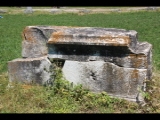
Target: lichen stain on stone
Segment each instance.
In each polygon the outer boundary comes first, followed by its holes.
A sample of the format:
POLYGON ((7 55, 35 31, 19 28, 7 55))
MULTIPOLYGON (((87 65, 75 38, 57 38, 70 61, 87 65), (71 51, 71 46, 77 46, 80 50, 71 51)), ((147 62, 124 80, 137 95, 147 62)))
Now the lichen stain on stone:
POLYGON ((64 33, 65 32, 59 31, 55 32, 53 32, 50 39, 49 38, 48 43, 57 43, 58 42, 60 38, 65 38, 64 33))
POLYGON ((67 41, 73 42, 73 35, 65 35, 64 32, 60 31, 56 31, 58 32, 53 32, 50 38, 47 43, 51 43, 49 44, 56 43, 62 43, 69 42, 67 41))
POLYGON ((23 30, 23 39, 28 41, 31 42, 36 42, 36 40, 34 38, 33 33, 32 35, 33 31, 32 33, 31 28, 27 27, 23 30))
POLYGON ((134 69, 131 74, 131 79, 134 80, 134 81, 138 79, 139 75, 138 76, 139 71, 136 69, 134 69))
POLYGON ((137 68, 143 64, 144 64, 145 68, 148 68, 148 65, 146 60, 146 56, 144 55, 139 55, 141 54, 137 55, 136 56, 137 60, 136 58, 137 62, 136 60, 136 66, 137 68))
POLYGON ((105 42, 110 44, 110 43, 115 46, 119 46, 120 45, 121 46, 122 45, 126 46, 130 44, 131 41, 130 40, 129 36, 119 36, 113 37, 115 36, 104 35, 106 36, 101 36, 99 39, 102 41, 100 42, 104 41, 105 41, 105 42))
MULTIPOLYGON (((92 45, 91 44, 99 45, 103 44, 107 45, 120 46, 126 46, 130 44, 130 40, 129 36, 119 36, 115 37, 107 35, 103 36, 92 37, 85 35, 77 35, 76 37, 79 37, 74 39, 79 39, 80 44, 81 43, 88 44, 92 45)), ((75 37, 73 35, 66 34, 62 31, 56 31, 58 32, 53 32, 49 40, 48 39, 48 43, 52 44, 53 43, 62 43, 71 42, 75 42, 73 38, 75 37)))
POLYGON ((147 63, 146 56, 142 54, 130 54, 129 57, 131 60, 133 64, 133 67, 136 68, 141 68, 143 66, 145 68, 149 67, 148 66, 147 63))
POLYGON ((17 70, 19 69, 16 63, 10 62, 9 61, 8 66, 12 66, 9 68, 9 71, 13 73, 14 74, 16 74, 17 70))

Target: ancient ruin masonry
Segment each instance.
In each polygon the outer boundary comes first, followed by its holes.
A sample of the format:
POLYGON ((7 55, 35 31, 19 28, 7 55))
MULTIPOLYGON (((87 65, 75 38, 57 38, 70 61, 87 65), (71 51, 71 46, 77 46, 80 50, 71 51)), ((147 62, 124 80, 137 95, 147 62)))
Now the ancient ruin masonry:
POLYGON ((9 78, 10 82, 15 81, 27 83, 34 83, 43 84, 50 83, 51 79, 51 75, 55 73, 49 69, 51 68, 54 69, 51 63, 51 60, 63 61, 62 72, 65 79, 75 84, 82 84, 86 88, 94 92, 100 92, 104 91, 112 96, 134 101, 143 101, 143 98, 140 93, 145 90, 145 80, 151 80, 152 76, 152 45, 146 42, 139 42, 137 32, 133 30, 118 29, 112 28, 85 27, 78 27, 56 26, 28 26, 23 30, 22 53, 22 57, 8 62, 8 66, 9 78))

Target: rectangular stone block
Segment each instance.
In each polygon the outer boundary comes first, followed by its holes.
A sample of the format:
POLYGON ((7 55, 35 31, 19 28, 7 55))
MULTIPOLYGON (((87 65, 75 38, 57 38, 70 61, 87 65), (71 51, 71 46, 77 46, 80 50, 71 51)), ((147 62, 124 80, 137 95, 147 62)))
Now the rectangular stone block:
POLYGON ((49 83, 52 78, 51 79, 52 72, 50 71, 51 63, 47 58, 48 57, 41 57, 37 58, 25 58, 27 59, 20 58, 10 61, 8 61, 8 65, 9 81, 12 82, 16 82, 27 83, 44 84, 49 83))
POLYGON ((22 44, 22 58, 13 60, 8 62, 9 80, 29 83, 34 82, 40 84, 50 83, 52 78, 50 77, 55 73, 49 69, 53 67, 51 64, 51 59, 56 59, 59 61, 64 61, 62 68, 63 75, 66 79, 74 84, 80 84, 94 92, 100 92, 104 91, 113 96, 135 101, 143 101, 142 97, 139 90, 144 91, 145 86, 144 82, 146 79, 151 80, 152 78, 152 45, 147 42, 139 42, 137 32, 133 30, 129 30, 112 28, 88 27, 55 26, 27 26, 23 31, 22 35, 23 39, 22 44))
POLYGON ((61 44, 88 45, 93 45, 112 46, 130 46, 130 48, 134 49, 137 43, 137 32, 132 30, 128 31, 124 29, 106 28, 86 27, 79 27, 61 26, 27 26, 23 31, 22 35, 23 39, 22 44, 22 57, 27 58, 25 57, 31 58, 36 57, 40 57, 45 55, 48 53, 48 49, 47 44, 61 44))
POLYGON ((124 29, 106 28, 103 28, 85 27, 68 27, 68 28, 61 30, 58 31, 53 33, 48 41, 49 44, 66 44, 83 45, 96 45, 113 46, 126 46, 130 45, 133 47, 134 47, 137 41, 136 42, 137 36, 137 32, 132 30, 133 31, 128 30, 128 31, 124 29))
POLYGON ((22 33, 22 40, 23 38, 22 45, 22 57, 25 58, 33 58, 40 57, 44 56, 48 54, 48 51, 47 42, 51 35, 53 33, 61 29, 66 27, 61 26, 63 27, 51 26, 28 26, 26 27, 25 27, 22 33))
POLYGON ((110 95, 122 98, 129 100, 136 101, 143 101, 142 95, 141 97, 139 89, 143 91, 144 87, 145 86, 143 82, 144 82, 146 78, 147 70, 145 69, 128 68, 120 67, 112 63, 100 61, 85 62, 73 61, 66 60, 62 69, 64 77, 69 81, 74 83, 75 84, 82 84, 83 86, 84 87, 94 92, 100 92, 104 91, 108 93, 110 95))

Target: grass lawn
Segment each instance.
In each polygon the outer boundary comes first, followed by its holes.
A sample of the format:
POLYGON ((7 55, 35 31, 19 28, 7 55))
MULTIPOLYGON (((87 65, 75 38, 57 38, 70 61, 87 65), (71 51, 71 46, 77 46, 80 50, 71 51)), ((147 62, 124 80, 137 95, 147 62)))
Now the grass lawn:
POLYGON ((160 32, 160 11, 142 11, 140 12, 117 13, 105 14, 89 14, 83 15, 70 13, 60 14, 24 14, 2 14, 3 18, 0 18, 0 96, 0 113, 17 112, 61 112, 65 113, 72 112, 87 112, 114 113, 118 112, 122 113, 129 112, 137 112, 141 113, 152 112, 160 112, 159 104, 160 100, 160 95, 158 95, 160 86, 159 82, 160 74, 159 76, 160 66, 160 44, 159 46, 160 38, 159 36, 160 32), (134 103, 121 100, 114 99, 109 97, 104 93, 97 96, 80 88, 75 88, 72 90, 68 90, 68 88, 63 91, 62 89, 66 84, 61 88, 55 92, 55 88, 47 88, 40 86, 29 86, 25 87, 18 84, 17 87, 11 88, 7 88, 8 83, 7 68, 7 62, 16 58, 21 58, 21 50, 22 38, 21 34, 25 26, 30 26, 32 25, 45 25, 68 26, 80 26, 97 27, 114 28, 118 28, 130 30, 136 30, 139 35, 139 41, 147 41, 153 45, 153 66, 154 71, 153 82, 149 84, 151 84, 152 91, 148 98, 149 102, 143 107, 139 106, 134 103), (78 91, 80 93, 77 95, 73 94, 78 91), (76 95, 79 99, 76 99, 76 95), (66 90, 66 93, 64 92, 66 90))

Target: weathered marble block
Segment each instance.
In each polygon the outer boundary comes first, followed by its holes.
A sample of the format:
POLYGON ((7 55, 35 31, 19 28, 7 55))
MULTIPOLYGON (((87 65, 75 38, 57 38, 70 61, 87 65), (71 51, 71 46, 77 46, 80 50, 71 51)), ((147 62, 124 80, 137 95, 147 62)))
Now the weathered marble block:
POLYGON ((57 32, 53 32, 51 36, 48 41, 48 58, 52 58, 76 61, 101 61, 110 62, 121 67, 130 68, 147 69, 147 79, 151 79, 152 67, 151 68, 152 54, 152 45, 146 42, 140 42, 138 41, 137 32, 133 30, 129 30, 110 28, 103 28, 81 27, 68 27, 68 28, 57 30, 57 32))
POLYGON ((143 84, 144 80, 146 79, 147 69, 142 69, 128 68, 120 67, 114 64, 109 62, 99 61, 82 62, 76 61, 72 61, 66 60, 65 62, 62 70, 65 78, 76 85, 81 84, 86 88, 89 89, 94 92, 100 92, 105 91, 109 94, 113 96, 119 97, 134 101, 143 101, 143 99, 141 95, 140 97, 139 90, 143 90, 145 86, 145 84, 143 84))
POLYGON ((62 73, 65 78, 69 81, 75 84, 80 84, 94 92, 99 92, 106 91, 109 95, 136 101, 143 101, 142 97, 139 90, 145 91, 145 85, 144 80, 152 80, 152 45, 147 42, 139 42, 137 32, 133 30, 129 30, 112 28, 85 27, 84 27, 56 26, 27 26, 23 31, 22 35, 23 39, 22 44, 22 59, 17 59, 8 62, 10 82, 16 80, 21 81, 28 81, 33 80, 38 83, 43 83, 50 80, 50 76, 52 73, 46 72, 42 70, 47 64, 47 71, 51 65, 49 60, 56 59, 64 62, 62 69, 62 73), (39 62, 36 67, 33 63, 38 60, 39 62), (43 56, 47 56, 44 60, 43 56), (42 60, 44 62, 41 64, 42 60))
POLYGON ((40 85, 48 84, 51 80, 51 76, 53 73, 53 71, 50 71, 51 65, 51 63, 46 56, 45 57, 33 58, 28 58, 24 59, 22 58, 18 58, 14 60, 8 62, 8 68, 9 78, 10 82, 18 82, 30 84, 42 84, 40 85))
POLYGON ((143 101, 142 96, 140 96, 140 90, 144 91, 145 87, 144 81, 147 79, 151 80, 152 72, 152 64, 151 66, 152 58, 152 45, 146 42, 138 42, 137 32, 133 30, 129 30, 109 28, 103 28, 81 27, 73 28, 67 28, 53 33, 48 41, 48 57, 55 59, 61 59, 66 60, 62 69, 64 77, 71 82, 77 84, 81 84, 85 87, 95 92, 100 92, 105 91, 110 95, 119 97, 135 101, 143 101))

